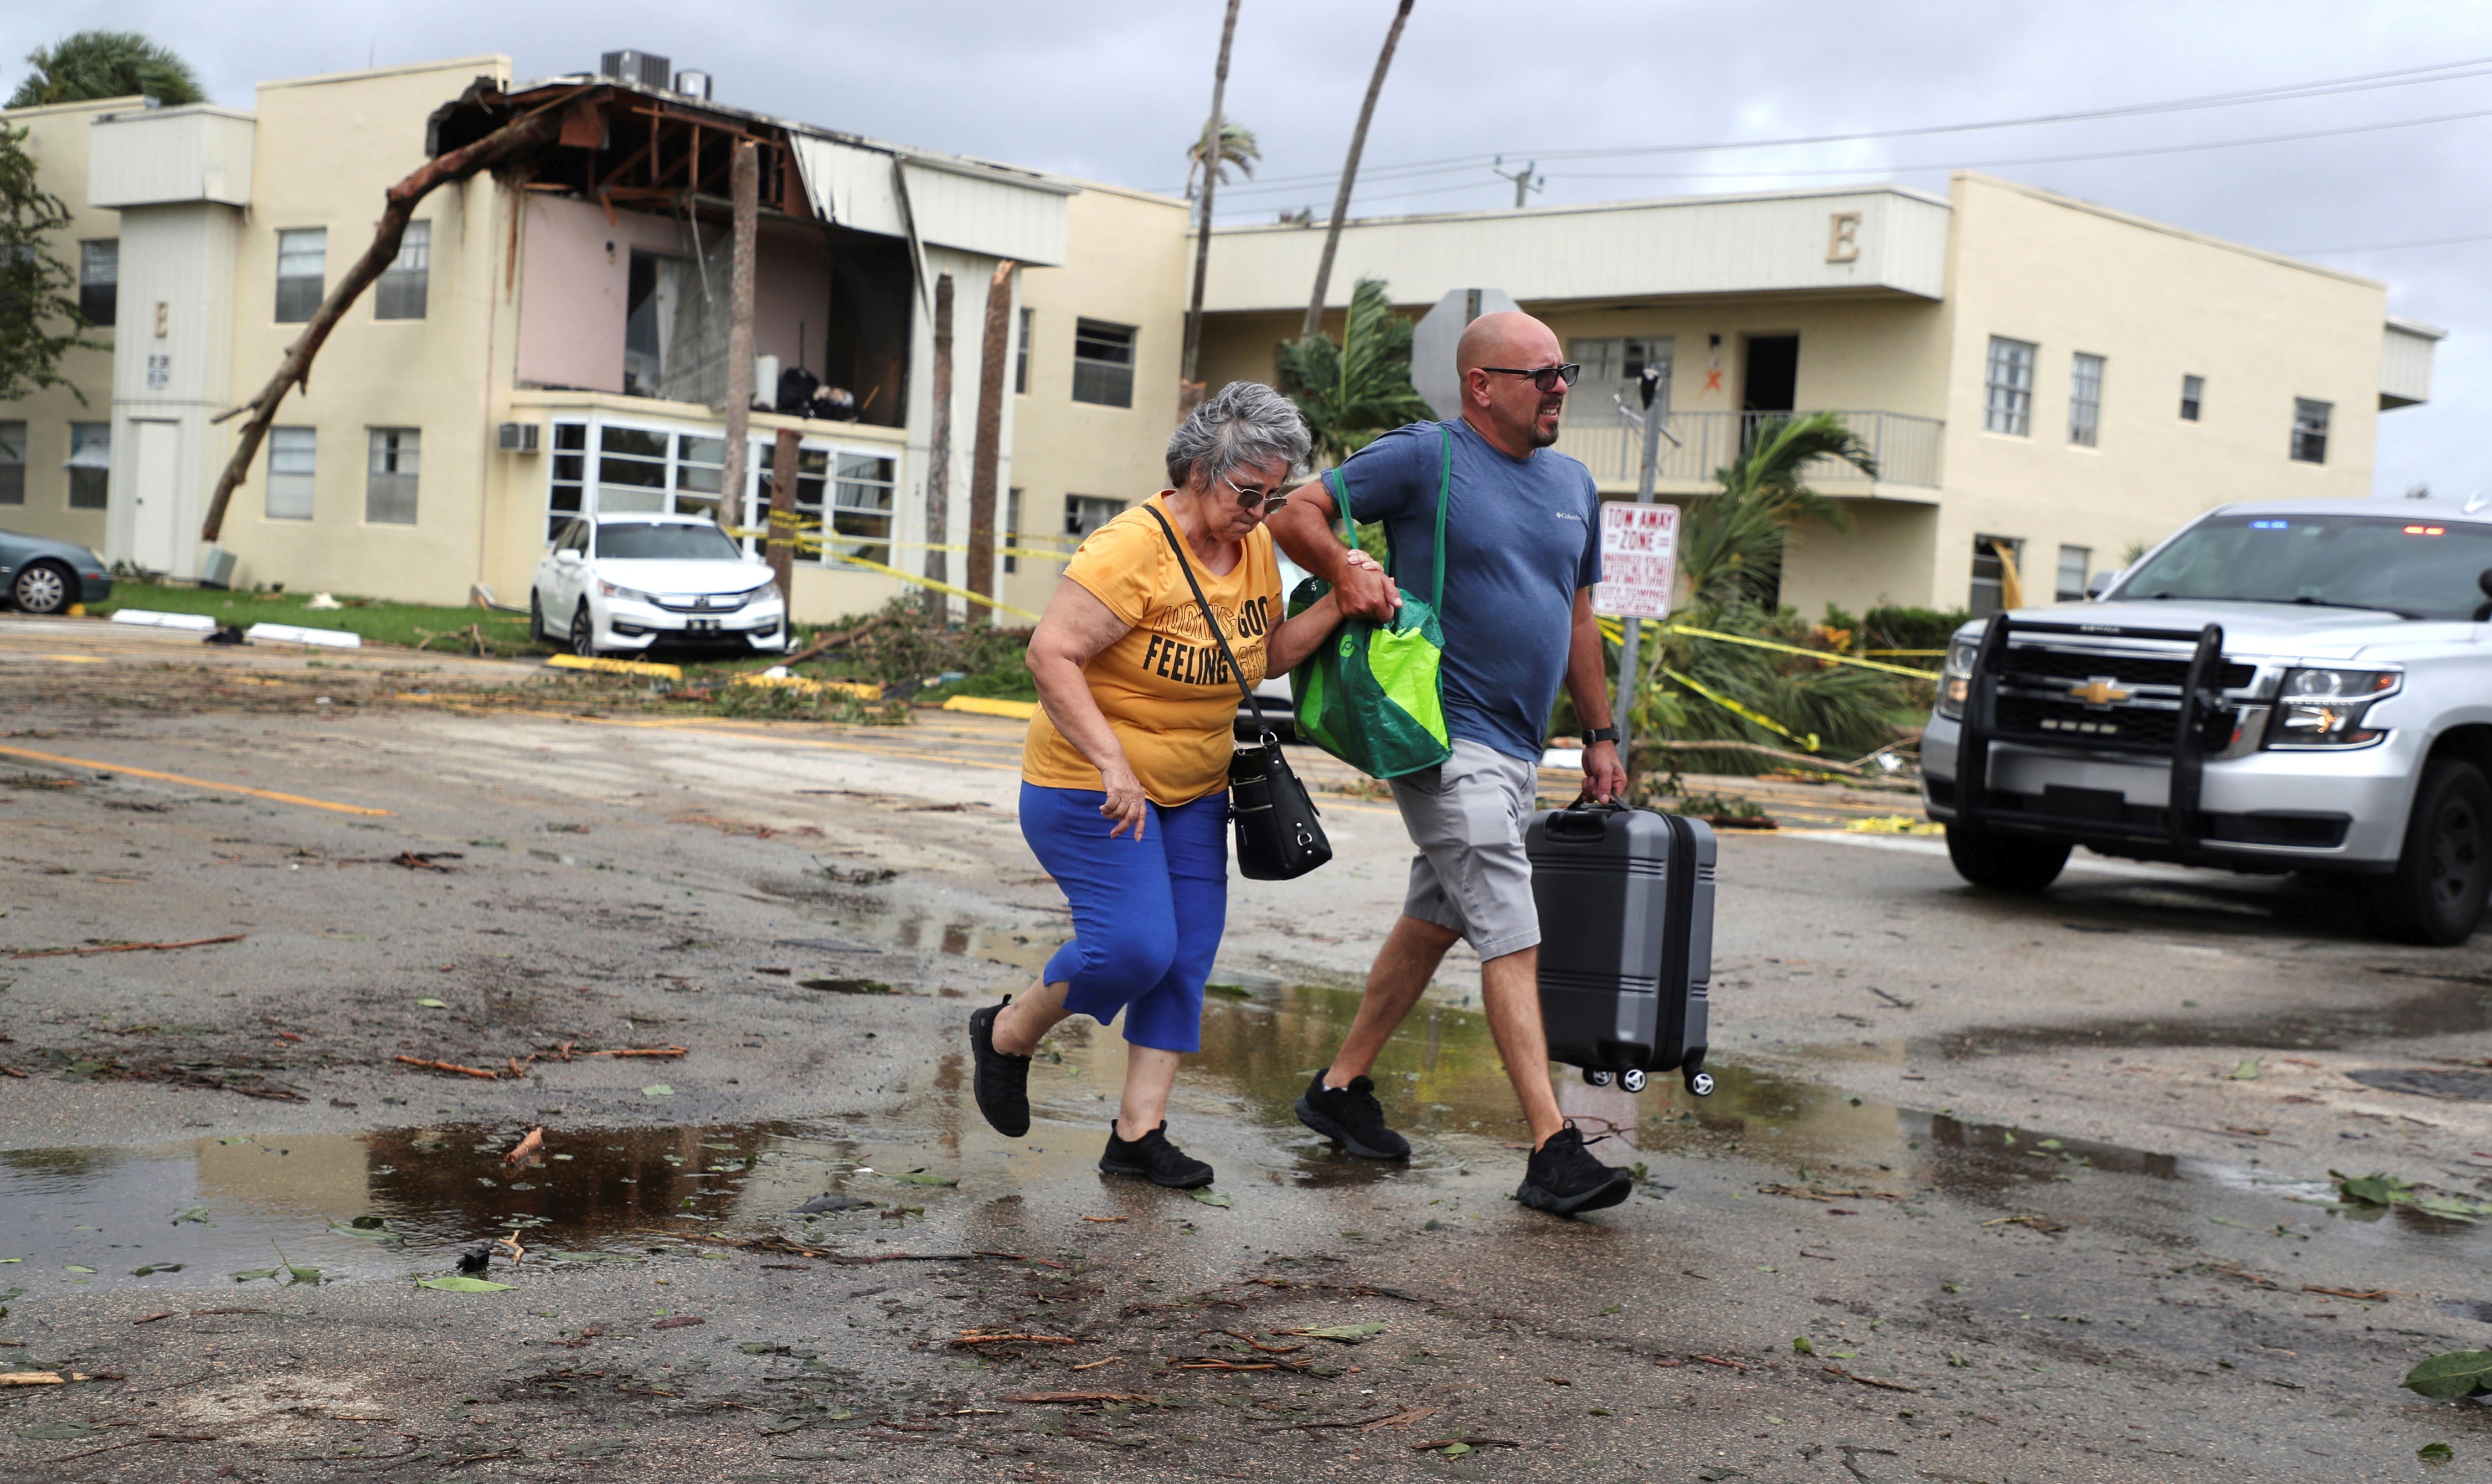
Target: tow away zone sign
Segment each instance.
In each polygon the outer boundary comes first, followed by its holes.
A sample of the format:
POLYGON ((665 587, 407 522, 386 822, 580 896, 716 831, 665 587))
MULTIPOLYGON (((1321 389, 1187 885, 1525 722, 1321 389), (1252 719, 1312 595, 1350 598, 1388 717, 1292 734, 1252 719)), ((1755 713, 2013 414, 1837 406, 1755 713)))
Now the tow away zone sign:
POLYGON ((1664 503, 1646 505, 1609 500, 1600 507, 1603 579, 1595 587, 1592 605, 1596 612, 1620 617, 1661 619, 1670 616, 1676 578, 1676 550, 1679 507, 1664 503))

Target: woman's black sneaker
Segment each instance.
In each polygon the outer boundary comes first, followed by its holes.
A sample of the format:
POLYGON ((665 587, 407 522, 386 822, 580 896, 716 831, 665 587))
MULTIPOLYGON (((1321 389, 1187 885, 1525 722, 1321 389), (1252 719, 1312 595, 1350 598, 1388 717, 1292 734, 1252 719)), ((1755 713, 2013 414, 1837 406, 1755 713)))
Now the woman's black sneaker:
POLYGON ((1633 1179, 1627 1172, 1603 1165, 1588 1153, 1583 1136, 1571 1120, 1528 1156, 1526 1177, 1516 1195, 1521 1203, 1554 1214, 1570 1215, 1618 1204, 1632 1193, 1633 1179))
POLYGON ((1374 1160, 1406 1160, 1411 1151, 1408 1141, 1386 1124, 1370 1077, 1362 1075, 1343 1088, 1328 1088, 1323 1083, 1324 1073, 1319 1071, 1293 1108, 1301 1123, 1341 1145, 1354 1156, 1374 1160))
POLYGON ((995 1019, 1012 998, 1008 995, 1001 1003, 973 1012, 968 1023, 974 1064, 973 1087, 977 1105, 990 1125, 1006 1137, 1022 1138, 1029 1131, 1030 1119, 1026 1083, 1031 1057, 998 1052, 992 1042, 995 1019))
POLYGON ((1112 1123, 1111 1136, 1098 1167, 1104 1172, 1140 1176, 1171 1189, 1194 1189, 1210 1185, 1216 1176, 1211 1166, 1187 1156, 1167 1139, 1165 1121, 1138 1141, 1128 1143, 1117 1136, 1112 1123))

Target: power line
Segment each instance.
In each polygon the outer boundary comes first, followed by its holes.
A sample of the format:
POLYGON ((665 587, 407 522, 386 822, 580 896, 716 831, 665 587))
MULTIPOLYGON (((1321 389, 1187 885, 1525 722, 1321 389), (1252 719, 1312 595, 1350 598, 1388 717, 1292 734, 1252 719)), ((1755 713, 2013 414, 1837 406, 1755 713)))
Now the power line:
MULTIPOLYGON (((1524 152, 1545 162, 1623 158, 1646 155, 1702 153, 1869 141, 2101 120, 2317 98, 2492 75, 2492 56, 2426 66, 2262 88, 2020 117, 1840 134, 1700 143, 1524 152)), ((1482 166, 1494 158, 1484 154, 1379 165, 1362 172, 1362 179, 1390 180, 1482 166)), ((1266 178, 1235 192, 1239 194, 1285 193, 1338 178, 1334 172, 1266 178)))
POLYGON ((2342 247, 2290 250, 2283 255, 2303 257, 2310 256, 2349 254, 2366 252, 2397 251, 2486 242, 2492 242, 2492 234, 2473 235, 2408 242, 2342 247))

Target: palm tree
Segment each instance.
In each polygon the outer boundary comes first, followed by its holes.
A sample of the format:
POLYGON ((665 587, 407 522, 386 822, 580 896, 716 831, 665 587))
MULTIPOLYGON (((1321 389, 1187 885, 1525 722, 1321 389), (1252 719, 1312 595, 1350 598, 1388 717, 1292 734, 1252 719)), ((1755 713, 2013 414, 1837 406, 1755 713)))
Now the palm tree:
POLYGON ((1314 337, 1320 330, 1331 270, 1369 127, 1397 43, 1412 7, 1413 0, 1401 0, 1379 55, 1350 145, 1301 336, 1314 337))
MULTIPOLYGON (((1220 124, 1219 159, 1220 163, 1219 181, 1224 184, 1231 179, 1231 168, 1251 179, 1256 164, 1260 163, 1260 146, 1255 133, 1236 121, 1224 118, 1220 124)), ((1187 193, 1188 199, 1196 199, 1196 185, 1201 174, 1212 133, 1207 127, 1202 135, 1188 149, 1189 168, 1187 193)))
POLYGON ((203 102, 205 95, 193 69, 174 52, 137 32, 88 30, 67 36, 49 47, 39 47, 27 56, 31 71, 6 104, 11 109, 137 95, 152 98, 169 107, 203 102))
POLYGON ((1778 590, 1782 555, 1790 524, 1802 518, 1814 518, 1841 531, 1849 524, 1839 506, 1806 487, 1805 470, 1818 460, 1834 460, 1851 464, 1875 479, 1877 461, 1856 434, 1831 412, 1764 419, 1754 430, 1745 452, 1733 464, 1715 471, 1722 494, 1694 504, 1680 545, 1679 573, 1688 583, 1692 605, 1699 609, 1723 608, 1742 601, 1769 608, 1778 590))
POLYGON ((1229 124, 1224 115, 1225 91, 1239 0, 1229 0, 1216 70, 1211 111, 1203 131, 1190 150, 1189 197, 1193 193, 1194 170, 1203 170, 1191 294, 1184 330, 1180 375, 1180 417, 1190 412, 1202 390, 1197 378, 1214 191, 1231 162, 1251 177, 1253 163, 1261 156, 1251 132, 1229 124))
POLYGON ((1361 279, 1355 283, 1341 344, 1318 331, 1277 347, 1276 361, 1280 389, 1293 400, 1307 423, 1320 454, 1336 464, 1387 430, 1433 416, 1432 410, 1412 387, 1409 376, 1412 326, 1392 311, 1383 280, 1361 279))

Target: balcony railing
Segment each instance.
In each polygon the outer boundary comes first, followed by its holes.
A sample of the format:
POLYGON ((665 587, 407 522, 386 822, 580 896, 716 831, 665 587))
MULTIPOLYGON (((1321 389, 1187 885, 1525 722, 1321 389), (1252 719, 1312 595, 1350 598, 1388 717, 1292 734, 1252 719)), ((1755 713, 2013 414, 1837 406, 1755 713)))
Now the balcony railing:
MULTIPOLYGON (((1676 412, 1664 426, 1680 442, 1661 441, 1656 486, 1675 492, 1717 489, 1714 471, 1734 462, 1763 422, 1795 414, 1749 412, 1676 412)), ((1880 470, 1874 487, 1895 486, 1933 490, 1939 489, 1943 420, 1886 411, 1839 411, 1832 413, 1867 444, 1880 470)), ((1584 461, 1603 488, 1635 488, 1642 452, 1644 431, 1604 407, 1608 421, 1565 423, 1557 447, 1584 461)), ((1830 493, 1870 493, 1874 488, 1870 479, 1849 463, 1822 459, 1806 466, 1808 484, 1830 493)))

